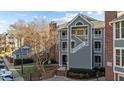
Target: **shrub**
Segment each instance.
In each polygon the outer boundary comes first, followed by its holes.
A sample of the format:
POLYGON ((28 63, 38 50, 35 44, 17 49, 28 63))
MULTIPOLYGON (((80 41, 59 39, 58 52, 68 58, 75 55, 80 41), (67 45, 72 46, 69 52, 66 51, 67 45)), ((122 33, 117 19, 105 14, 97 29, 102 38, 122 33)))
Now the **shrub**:
POLYGON ((98 72, 99 77, 105 76, 105 68, 103 67, 99 68, 94 68, 95 71, 98 72))
POLYGON ((103 67, 99 68, 94 68, 95 71, 104 72, 105 72, 105 68, 103 67))
MULTIPOLYGON (((34 62, 32 58, 25 58, 27 59, 23 59, 23 64, 33 63, 34 62)), ((21 65, 22 59, 15 59, 14 61, 14 65, 21 65)))
POLYGON ((68 77, 69 77, 77 79, 87 79, 96 77, 96 72, 94 70, 86 69, 82 69, 74 68, 70 68, 70 70, 68 72, 68 77))
MULTIPOLYGON (((56 60, 52 59, 51 60, 51 64, 57 64, 58 62, 56 60)), ((44 63, 47 64, 48 64, 48 60, 47 62, 44 63)))

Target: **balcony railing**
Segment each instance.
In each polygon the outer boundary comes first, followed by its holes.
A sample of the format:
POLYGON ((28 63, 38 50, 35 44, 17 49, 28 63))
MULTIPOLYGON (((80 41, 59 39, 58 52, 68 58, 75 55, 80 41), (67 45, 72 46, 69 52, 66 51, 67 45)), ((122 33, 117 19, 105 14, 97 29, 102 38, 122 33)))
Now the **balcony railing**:
POLYGON ((63 52, 67 52, 67 48, 62 48, 61 51, 63 52))
POLYGON ((97 63, 95 63, 95 67, 100 67, 101 65, 101 63, 99 62, 97 63))
POLYGON ((94 51, 97 52, 101 52, 103 50, 100 48, 94 48, 94 51))
POLYGON ((61 39, 67 39, 67 35, 61 35, 61 39))
POLYGON ((100 34, 94 34, 94 38, 102 38, 102 35, 100 34))

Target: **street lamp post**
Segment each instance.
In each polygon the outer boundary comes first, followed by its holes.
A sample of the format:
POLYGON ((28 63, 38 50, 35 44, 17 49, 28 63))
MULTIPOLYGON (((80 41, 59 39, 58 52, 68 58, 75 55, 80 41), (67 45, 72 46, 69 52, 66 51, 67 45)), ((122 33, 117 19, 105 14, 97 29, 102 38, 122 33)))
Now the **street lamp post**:
POLYGON ((23 59, 22 54, 23 56, 22 47, 23 47, 22 44, 22 37, 20 40, 20 44, 21 52, 20 50, 21 54, 20 52, 21 56, 21 72, 23 75, 23 59))

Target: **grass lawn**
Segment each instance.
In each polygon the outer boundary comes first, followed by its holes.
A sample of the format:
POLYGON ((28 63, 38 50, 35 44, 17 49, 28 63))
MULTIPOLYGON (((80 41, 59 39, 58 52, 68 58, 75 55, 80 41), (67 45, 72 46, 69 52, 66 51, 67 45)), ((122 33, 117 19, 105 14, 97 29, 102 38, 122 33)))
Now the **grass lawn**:
MULTIPOLYGON (((20 65, 16 66, 15 67, 21 76, 24 76, 23 77, 25 81, 26 80, 29 80, 30 74, 30 73, 34 76, 38 74, 39 72, 37 69, 36 65, 33 63, 29 63, 31 64, 24 64, 23 67, 23 73, 24 71, 23 75, 21 73, 21 66, 20 65)), ((59 65, 55 64, 50 64, 48 65, 49 64, 45 65, 45 69, 46 71, 51 70, 59 65)))

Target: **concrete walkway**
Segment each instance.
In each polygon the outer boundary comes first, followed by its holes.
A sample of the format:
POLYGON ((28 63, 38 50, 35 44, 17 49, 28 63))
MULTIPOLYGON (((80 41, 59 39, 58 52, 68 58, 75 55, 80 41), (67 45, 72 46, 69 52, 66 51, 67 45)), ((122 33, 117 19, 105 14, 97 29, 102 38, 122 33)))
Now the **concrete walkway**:
MULTIPOLYGON (((84 80, 80 80, 72 79, 62 76, 54 76, 53 78, 47 79, 43 81, 99 81, 96 79, 84 80)), ((100 77, 99 80, 100 81, 105 81, 105 78, 104 77, 100 77)))
POLYGON ((9 70, 13 72, 14 81, 24 81, 23 77, 20 76, 20 75, 16 70, 13 65, 14 64, 9 63, 7 59, 4 57, 4 61, 7 68, 9 70))

